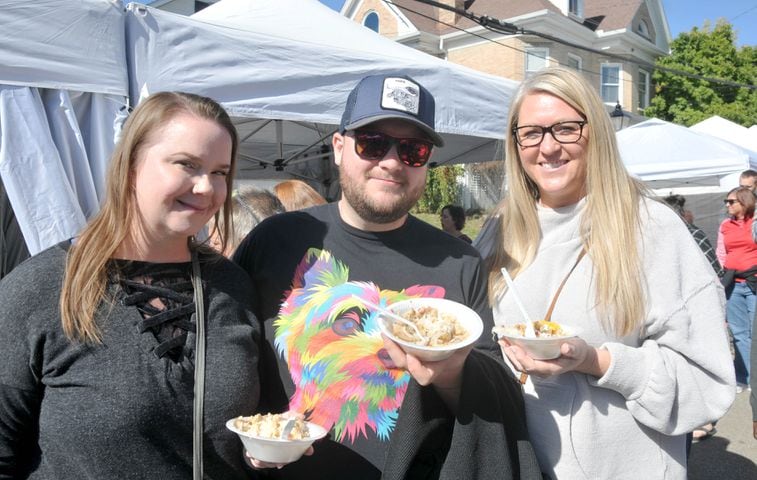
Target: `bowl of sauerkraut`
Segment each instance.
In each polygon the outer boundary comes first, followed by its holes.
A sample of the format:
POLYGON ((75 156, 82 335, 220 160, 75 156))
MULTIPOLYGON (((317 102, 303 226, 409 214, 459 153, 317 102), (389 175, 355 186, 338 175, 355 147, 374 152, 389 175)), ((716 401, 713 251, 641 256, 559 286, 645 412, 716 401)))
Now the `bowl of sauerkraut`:
POLYGON ((399 345, 404 351, 413 355, 423 361, 438 361, 450 357, 455 351, 473 344, 483 332, 483 322, 477 313, 463 304, 442 298, 414 298, 387 305, 387 310, 413 323, 425 339, 420 339, 414 329, 406 324, 386 316, 380 316, 379 327, 384 334, 399 345))
POLYGON ((526 337, 526 325, 522 323, 495 326, 492 330, 499 338, 504 338, 511 344, 516 345, 524 349, 532 358, 540 360, 548 360, 557 358, 561 355, 560 350, 562 344, 568 339, 577 336, 576 329, 570 326, 550 321, 537 320, 533 322, 535 337, 526 337))

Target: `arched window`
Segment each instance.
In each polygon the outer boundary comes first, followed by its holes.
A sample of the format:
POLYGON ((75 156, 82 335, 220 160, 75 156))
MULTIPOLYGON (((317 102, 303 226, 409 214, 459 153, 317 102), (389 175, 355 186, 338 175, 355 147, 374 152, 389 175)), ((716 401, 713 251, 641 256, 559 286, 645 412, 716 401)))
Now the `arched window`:
POLYGON ((364 17, 363 24, 366 27, 378 33, 379 31, 379 15, 375 12, 370 12, 364 17))
POLYGON ((645 20, 640 20, 637 31, 641 35, 648 38, 650 37, 649 29, 648 25, 645 20))

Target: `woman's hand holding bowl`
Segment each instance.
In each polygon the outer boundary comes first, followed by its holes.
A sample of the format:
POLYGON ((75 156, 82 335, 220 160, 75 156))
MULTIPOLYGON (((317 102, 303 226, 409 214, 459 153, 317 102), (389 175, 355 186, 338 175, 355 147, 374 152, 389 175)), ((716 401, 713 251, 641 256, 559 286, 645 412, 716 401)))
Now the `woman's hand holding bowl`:
POLYGON ((500 338, 499 342, 504 353, 517 371, 541 377, 547 377, 561 374, 567 372, 574 371, 599 377, 603 376, 610 364, 610 353, 604 349, 598 349, 589 345, 579 337, 572 337, 564 340, 560 346, 560 357, 548 360, 538 360, 533 358, 522 348, 509 342, 504 338, 500 338))

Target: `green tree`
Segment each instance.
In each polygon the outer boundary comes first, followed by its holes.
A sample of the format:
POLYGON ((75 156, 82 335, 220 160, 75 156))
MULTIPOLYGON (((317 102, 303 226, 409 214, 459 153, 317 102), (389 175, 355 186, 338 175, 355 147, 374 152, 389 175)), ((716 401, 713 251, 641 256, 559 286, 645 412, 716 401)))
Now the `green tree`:
MULTIPOLYGON (((716 115, 748 127, 757 123, 757 89, 733 86, 689 77, 656 69, 653 76, 656 92, 644 114, 687 126, 716 115)), ((749 46, 737 48, 735 44, 735 34, 730 23, 721 19, 712 28, 707 22, 702 29, 695 27, 688 33, 681 33, 671 44, 671 55, 658 59, 657 66, 678 70, 706 77, 720 79, 753 86, 757 83, 757 48, 749 46)))
POLYGON ((416 206, 415 211, 422 213, 438 213, 443 206, 449 204, 459 204, 460 198, 460 188, 457 182, 458 177, 463 174, 464 168, 458 164, 451 166, 442 166, 428 169, 427 178, 425 190, 423 195, 416 206))

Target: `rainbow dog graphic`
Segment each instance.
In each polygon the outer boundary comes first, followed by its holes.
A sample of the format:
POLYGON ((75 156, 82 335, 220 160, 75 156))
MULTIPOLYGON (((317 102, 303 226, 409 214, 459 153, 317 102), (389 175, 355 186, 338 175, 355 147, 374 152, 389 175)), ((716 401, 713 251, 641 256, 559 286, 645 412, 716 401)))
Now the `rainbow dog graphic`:
POLYGON ((277 350, 287 361, 296 390, 290 401, 290 409, 303 413, 312 421, 327 428, 333 427, 335 438, 341 441, 346 438, 352 441, 359 435, 365 436, 368 428, 373 430, 380 439, 387 439, 395 424, 399 408, 407 388, 410 375, 394 367, 383 345, 375 313, 368 312, 362 303, 351 297, 356 295, 383 306, 409 298, 426 297, 444 297, 443 287, 414 286, 399 292, 379 289, 374 283, 349 281, 349 268, 326 251, 310 248, 296 270, 291 290, 287 292, 275 324, 276 332, 275 344, 277 350))

